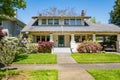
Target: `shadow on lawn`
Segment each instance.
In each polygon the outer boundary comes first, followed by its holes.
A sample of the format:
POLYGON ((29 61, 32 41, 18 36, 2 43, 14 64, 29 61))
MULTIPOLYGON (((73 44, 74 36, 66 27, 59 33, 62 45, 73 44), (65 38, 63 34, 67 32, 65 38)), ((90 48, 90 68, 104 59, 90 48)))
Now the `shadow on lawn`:
POLYGON ((25 54, 21 55, 16 55, 14 61, 12 62, 16 62, 22 60, 27 59, 28 55, 23 55, 25 54))

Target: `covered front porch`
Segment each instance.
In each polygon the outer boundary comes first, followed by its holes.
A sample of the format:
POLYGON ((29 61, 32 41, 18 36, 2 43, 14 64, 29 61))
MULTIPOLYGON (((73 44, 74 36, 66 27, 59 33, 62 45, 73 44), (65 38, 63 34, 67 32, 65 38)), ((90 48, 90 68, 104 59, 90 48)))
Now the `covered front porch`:
POLYGON ((115 51, 120 52, 120 34, 118 33, 103 33, 105 32, 100 33, 90 32, 88 33, 86 32, 87 33, 83 32, 85 33, 79 32, 63 32, 65 33, 54 32, 50 33, 52 32, 46 32, 48 33, 44 32, 45 33, 37 32, 37 33, 35 32, 33 33, 28 34, 31 35, 32 35, 33 39, 33 42, 43 41, 47 41, 54 42, 55 46, 54 44, 54 47, 67 47, 71 48, 73 52, 74 52, 78 51, 76 50, 79 43, 85 40, 97 41, 98 42, 103 46, 103 50, 108 51, 115 51))

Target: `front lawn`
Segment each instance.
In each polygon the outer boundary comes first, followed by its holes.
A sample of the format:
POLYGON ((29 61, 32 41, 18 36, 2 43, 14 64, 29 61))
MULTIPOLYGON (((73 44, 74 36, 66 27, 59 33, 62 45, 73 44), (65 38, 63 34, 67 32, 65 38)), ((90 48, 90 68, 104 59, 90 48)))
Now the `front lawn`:
POLYGON ((16 55, 15 59, 13 63, 14 64, 56 64, 57 62, 57 55, 53 54, 19 54, 21 55, 16 55))
MULTIPOLYGON (((31 71, 27 70, 29 71, 25 70, 23 71, 13 70, 9 70, 8 72, 9 74, 9 78, 8 76, 9 80, 58 80, 58 71, 56 70, 29 70, 31 71)), ((0 71, 0 79, 1 80, 1 79, 6 80, 5 77, 6 72, 4 71, 0 71)))
POLYGON ((120 80, 120 69, 91 69, 87 70, 95 79, 96 80, 120 80))
POLYGON ((120 62, 120 55, 107 53, 85 53, 81 54, 76 53, 72 54, 72 57, 79 63, 116 63, 120 62))

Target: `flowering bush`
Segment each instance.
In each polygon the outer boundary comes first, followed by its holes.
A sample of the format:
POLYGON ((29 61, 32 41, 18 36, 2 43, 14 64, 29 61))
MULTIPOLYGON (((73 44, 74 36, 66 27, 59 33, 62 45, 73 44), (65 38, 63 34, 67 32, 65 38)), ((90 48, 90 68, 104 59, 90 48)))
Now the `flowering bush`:
POLYGON ((51 50, 54 44, 53 42, 38 42, 38 52, 43 53, 51 53, 51 50))
POLYGON ((27 45, 28 53, 37 53, 37 45, 33 43, 30 43, 27 45))
POLYGON ((87 41, 83 41, 85 42, 81 42, 78 46, 77 51, 80 53, 93 53, 100 52, 102 49, 102 47, 99 43, 95 42, 87 41))
POLYGON ((2 30, 4 29, 1 27, 0 28, 0 41, 5 35, 2 30))
POLYGON ((17 51, 16 51, 18 44, 18 39, 14 37, 5 37, 1 39, 0 44, 0 63, 1 63, 7 66, 8 65, 12 63, 15 57, 15 55, 17 51))

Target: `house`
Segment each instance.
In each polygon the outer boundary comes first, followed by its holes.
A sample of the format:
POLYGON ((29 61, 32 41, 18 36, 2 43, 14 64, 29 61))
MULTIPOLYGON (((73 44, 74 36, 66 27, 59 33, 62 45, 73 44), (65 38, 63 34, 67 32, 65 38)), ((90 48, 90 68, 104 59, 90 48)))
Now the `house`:
POLYGON ((76 50, 78 43, 83 41, 86 40, 98 41, 102 45, 104 50, 109 51, 116 51, 120 52, 120 27, 117 26, 113 24, 95 24, 89 21, 91 20, 88 20, 92 17, 88 16, 85 16, 83 9, 80 16, 47 16, 41 15, 32 17, 32 20, 23 28, 22 32, 25 33, 26 33, 33 38, 33 42, 37 43, 39 41, 50 41, 55 43, 55 46, 53 47, 70 47, 74 53, 76 50))
POLYGON ((15 37, 13 36, 18 36, 25 25, 25 23, 24 23, 18 19, 14 17, 15 18, 7 19, 0 21, 0 26, 2 26, 5 32, 6 30, 8 34, 9 31, 9 36, 15 37))

